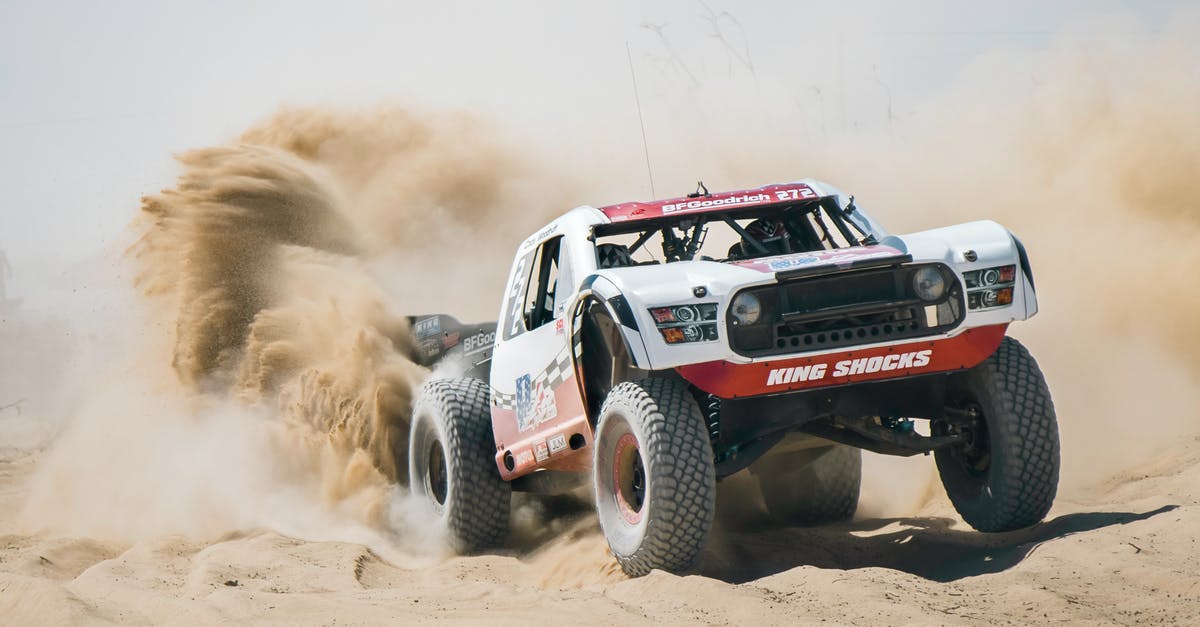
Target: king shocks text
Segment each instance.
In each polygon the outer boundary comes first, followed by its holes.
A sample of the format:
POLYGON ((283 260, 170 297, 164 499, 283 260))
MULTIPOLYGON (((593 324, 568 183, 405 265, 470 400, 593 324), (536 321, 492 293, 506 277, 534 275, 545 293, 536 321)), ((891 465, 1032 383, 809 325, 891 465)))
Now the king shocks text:
POLYGON ((828 363, 818 363, 802 366, 774 369, 769 372, 766 386, 784 385, 804 381, 814 381, 824 379, 828 373, 831 377, 842 377, 881 372, 921 368, 929 365, 932 352, 932 348, 920 351, 901 353, 864 358, 842 360, 834 363, 831 372, 828 363))

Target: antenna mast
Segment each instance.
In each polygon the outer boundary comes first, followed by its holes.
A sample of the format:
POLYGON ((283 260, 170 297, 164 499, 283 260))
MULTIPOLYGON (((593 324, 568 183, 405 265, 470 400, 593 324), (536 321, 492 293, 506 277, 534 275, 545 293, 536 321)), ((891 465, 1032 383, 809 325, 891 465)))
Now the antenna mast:
POLYGON ((643 146, 651 192, 653 199, 658 199, 655 190, 650 158, 648 151, 648 145, 640 100, 632 58, 630 47, 628 41, 626 41, 627 56, 628 58, 637 109, 643 142, 643 146))

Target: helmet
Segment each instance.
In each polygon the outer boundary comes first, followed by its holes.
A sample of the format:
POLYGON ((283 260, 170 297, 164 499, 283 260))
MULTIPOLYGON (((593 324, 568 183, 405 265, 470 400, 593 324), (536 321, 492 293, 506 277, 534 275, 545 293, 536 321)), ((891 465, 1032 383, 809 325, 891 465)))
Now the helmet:
POLYGON ((748 257, 753 257, 771 255, 780 255, 789 252, 790 248, 787 243, 790 236, 781 218, 759 218, 750 223, 745 230, 747 236, 760 244, 768 251, 765 255, 744 237, 741 245, 743 254, 748 257))

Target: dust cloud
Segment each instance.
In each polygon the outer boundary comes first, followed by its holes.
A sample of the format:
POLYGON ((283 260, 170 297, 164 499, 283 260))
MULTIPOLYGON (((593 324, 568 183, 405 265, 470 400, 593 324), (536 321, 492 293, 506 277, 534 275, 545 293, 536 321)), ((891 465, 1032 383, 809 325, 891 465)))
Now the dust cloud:
POLYGON ((1089 485, 1131 467, 1200 430, 1200 421, 1193 409, 1200 400, 1200 283, 1193 270, 1200 262, 1200 152, 1200 121, 1190 113, 1200 107, 1200 56, 1194 41, 1171 35, 1134 40, 1112 49, 1064 47, 1032 59, 1000 54, 981 60, 965 84, 928 107, 913 123, 911 147, 876 163, 861 195, 888 209, 903 227, 923 228, 970 219, 995 219, 1012 229, 1029 248, 1041 311, 1032 321, 1013 325, 1011 333, 1028 344, 1046 374, 1056 404, 1063 445, 1062 495, 1068 498, 1089 485), (1011 71, 1012 67, 1036 67, 1032 76, 1011 71), (1033 81, 1027 92, 1014 84, 1033 81), (1029 94, 1014 101, 1012 93, 1029 94))
MULTIPOLYGON (((396 107, 367 112, 285 109, 227 145, 189 151, 177 156, 182 172, 175 187, 144 198, 125 261, 134 274, 137 293, 122 324, 142 331, 114 350, 116 364, 96 376, 74 422, 42 464, 26 513, 33 525, 126 540, 174 532, 209 538, 233 530, 263 526, 300 536, 373 537, 372 545, 407 543, 393 532, 402 528, 418 547, 427 536, 399 485, 405 484, 408 419, 413 392, 429 373, 416 362, 406 314, 423 313, 442 304, 408 301, 406 291, 381 288, 390 274, 409 284, 445 284, 439 273, 397 265, 397 253, 434 256, 440 262, 479 232, 506 233, 491 226, 497 216, 523 205, 513 185, 522 161, 490 135, 485 122, 465 115, 419 113, 396 107)), ((460 266, 474 265, 470 257, 458 257, 460 266)), ((507 221, 520 230, 525 220, 507 221)))
MULTIPOLYGON (((1058 412, 1063 452, 1060 496, 1070 499, 1110 476, 1120 474, 1200 431, 1200 419, 1194 410, 1200 398, 1200 283, 1194 270, 1200 263, 1200 120, 1192 113, 1200 107, 1200 47, 1183 33, 1200 18, 1181 16, 1178 33, 1132 35, 1116 46, 1079 45, 1076 34, 1065 32, 1052 50, 1036 53, 998 52, 979 59, 951 91, 931 97, 912 117, 898 122, 890 135, 854 135, 805 169, 857 193, 861 203, 897 233, 977 219, 993 219, 1012 229, 1028 247, 1039 296, 1039 316, 1011 327, 1009 332, 1029 346, 1046 375, 1058 412)), ((890 468, 889 479, 864 485, 864 509, 870 514, 913 515, 927 496, 941 491, 925 485, 935 474, 928 460, 873 460, 890 468)))

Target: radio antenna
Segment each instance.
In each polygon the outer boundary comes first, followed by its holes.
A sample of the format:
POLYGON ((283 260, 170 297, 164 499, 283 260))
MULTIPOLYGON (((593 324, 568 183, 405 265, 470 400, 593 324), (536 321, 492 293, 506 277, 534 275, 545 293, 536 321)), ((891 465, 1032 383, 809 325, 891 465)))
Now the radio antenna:
POLYGON ((640 100, 631 52, 628 41, 626 41, 626 46, 633 87, 643 142, 644 154, 646 163, 652 198, 657 200, 648 149, 648 145, 640 100))

